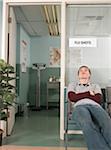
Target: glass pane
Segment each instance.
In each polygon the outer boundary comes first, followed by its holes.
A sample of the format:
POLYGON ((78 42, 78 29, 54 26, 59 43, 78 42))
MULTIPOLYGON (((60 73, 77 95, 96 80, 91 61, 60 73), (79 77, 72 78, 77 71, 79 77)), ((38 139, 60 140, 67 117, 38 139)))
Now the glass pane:
POLYGON ((92 72, 92 81, 97 83, 101 86, 103 87, 107 85, 111 84, 111 58, 110 60, 111 52, 111 6, 84 6, 80 6, 68 5, 66 11, 67 11, 66 20, 67 29, 66 34, 67 43, 66 46, 66 87, 69 82, 71 82, 77 80, 77 69, 82 65, 86 65, 90 67, 92 72), (93 38, 96 42, 96 45, 91 45, 91 47, 86 45, 81 45, 77 46, 77 45, 71 47, 69 44, 69 39, 72 39, 70 38, 75 38, 80 39, 80 38, 89 40, 93 38))

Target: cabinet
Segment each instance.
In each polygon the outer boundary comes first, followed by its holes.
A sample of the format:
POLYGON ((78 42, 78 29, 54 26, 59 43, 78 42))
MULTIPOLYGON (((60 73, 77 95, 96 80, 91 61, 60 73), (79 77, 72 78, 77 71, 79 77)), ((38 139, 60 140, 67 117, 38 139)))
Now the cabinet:
MULTIPOLYGON (((47 103, 46 101, 47 105, 47 107, 46 105, 47 109, 48 109, 48 105, 50 97, 50 90, 55 89, 60 93, 60 82, 47 82, 47 103)), ((59 93, 59 95, 60 95, 60 94, 59 93)), ((60 99, 60 98, 59 97, 59 99, 60 99)), ((58 101, 59 103, 59 100, 58 101)))

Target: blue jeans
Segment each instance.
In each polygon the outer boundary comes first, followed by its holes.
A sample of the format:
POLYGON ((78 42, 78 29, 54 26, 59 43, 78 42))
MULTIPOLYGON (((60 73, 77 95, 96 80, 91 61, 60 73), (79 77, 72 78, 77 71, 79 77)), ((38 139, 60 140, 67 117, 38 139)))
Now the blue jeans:
POLYGON ((84 136, 88 147, 88 150, 111 150, 111 119, 105 110, 101 107, 94 105, 87 104, 85 105, 80 105, 75 107, 72 115, 72 119, 74 119, 78 124, 83 131, 84 136))

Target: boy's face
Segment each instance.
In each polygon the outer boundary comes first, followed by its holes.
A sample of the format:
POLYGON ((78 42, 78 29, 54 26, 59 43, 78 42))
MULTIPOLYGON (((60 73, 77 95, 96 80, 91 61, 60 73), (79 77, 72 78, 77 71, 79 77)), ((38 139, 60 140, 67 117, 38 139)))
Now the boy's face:
POLYGON ((78 78, 79 76, 79 79, 89 79, 90 77, 90 73, 88 69, 89 68, 83 67, 79 70, 78 78))

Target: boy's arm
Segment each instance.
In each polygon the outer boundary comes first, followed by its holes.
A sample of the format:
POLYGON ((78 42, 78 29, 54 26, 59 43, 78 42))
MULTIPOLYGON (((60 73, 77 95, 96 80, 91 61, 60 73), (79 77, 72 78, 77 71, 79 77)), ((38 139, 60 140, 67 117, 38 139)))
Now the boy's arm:
POLYGON ((71 91, 68 92, 68 97, 70 101, 75 102, 76 102, 82 99, 87 98, 88 98, 100 104, 101 103, 102 95, 99 93, 94 94, 96 95, 91 95, 89 91, 81 93, 77 93, 77 95, 75 92, 71 91))

